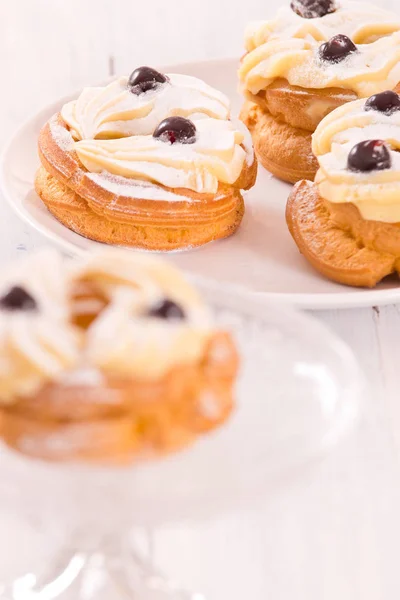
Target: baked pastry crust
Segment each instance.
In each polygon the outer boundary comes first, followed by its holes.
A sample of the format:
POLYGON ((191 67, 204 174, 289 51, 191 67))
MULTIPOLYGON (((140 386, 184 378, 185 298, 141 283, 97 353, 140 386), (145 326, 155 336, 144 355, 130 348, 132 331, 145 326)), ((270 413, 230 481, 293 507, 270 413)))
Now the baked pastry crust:
POLYGON ((234 407, 234 387, 240 360, 231 334, 213 323, 212 315, 197 293, 174 267, 149 255, 106 249, 79 262, 64 262, 53 252, 45 251, 13 267, 0 281, 0 437, 12 448, 26 455, 51 461, 91 461, 101 463, 126 463, 172 452, 191 444, 201 435, 213 430, 226 420, 234 407))
POLYGON ((350 203, 334 204, 323 199, 319 194, 316 184, 306 181, 301 181, 293 189, 287 202, 286 219, 290 232, 300 251, 312 266, 324 276, 341 284, 358 287, 373 287, 389 274, 396 272, 400 273, 400 225, 363 219, 357 207, 350 203))
POLYGON ((233 407, 233 384, 238 368, 238 357, 232 340, 228 334, 218 333, 211 338, 200 361, 192 365, 178 365, 165 375, 155 380, 148 381, 137 378, 123 378, 109 377, 100 385, 84 386, 49 382, 35 397, 21 398, 12 405, 1 407, 2 438, 11 448, 33 457, 50 461, 89 461, 105 463, 126 463, 152 456, 163 455, 180 449, 192 443, 200 435, 215 429, 229 417, 233 407))
POLYGON ((259 162, 276 177, 290 183, 295 183, 302 179, 313 179, 318 169, 318 164, 311 150, 311 132, 295 127, 277 119, 257 104, 247 101, 242 108, 240 117, 252 133, 255 150, 259 162))
POLYGON ((305 89, 290 85, 286 80, 279 79, 256 95, 246 93, 246 99, 241 112, 240 117, 251 132, 257 157, 261 164, 276 177, 290 183, 295 183, 303 179, 313 180, 318 169, 318 163, 312 151, 312 134, 323 117, 341 105, 357 98, 356 94, 349 91, 332 88, 319 90, 305 89))
MULTIPOLYGON (((39 139, 39 155, 43 166, 38 171, 35 182, 36 191, 50 212, 64 225, 85 237, 110 244, 129 246, 153 250, 173 250, 197 246, 232 235, 240 225, 244 212, 244 204, 241 190, 254 186, 257 170, 256 160, 250 167, 245 163, 241 176, 233 185, 220 184, 217 194, 199 194, 187 189, 159 188, 182 196, 182 201, 167 202, 158 199, 150 200, 111 192, 90 178, 74 150, 57 143, 48 122, 41 131, 39 139)), ((68 129, 60 114, 52 121, 68 135, 68 129)))
POLYGON ((344 0, 327 11, 327 5, 303 9, 300 4, 282 7, 273 19, 248 24, 245 34, 245 52, 239 68, 240 87, 246 102, 242 114, 243 121, 247 123, 252 132, 258 158, 263 165, 276 176, 291 183, 304 179, 313 180, 318 168, 316 160, 312 157, 311 136, 322 119, 331 112, 346 103, 394 88, 398 83, 400 24, 395 14, 372 5, 344 0), (331 52, 337 35, 342 35, 342 55, 338 58, 331 52), (253 110, 249 102, 259 105, 259 110, 253 110))

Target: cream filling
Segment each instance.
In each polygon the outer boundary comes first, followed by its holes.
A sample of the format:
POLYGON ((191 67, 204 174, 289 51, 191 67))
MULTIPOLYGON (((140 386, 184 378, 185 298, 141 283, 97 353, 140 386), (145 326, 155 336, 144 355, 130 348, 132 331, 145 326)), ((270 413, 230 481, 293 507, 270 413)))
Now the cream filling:
POLYGON ((230 102, 225 95, 196 78, 184 75, 169 74, 169 81, 148 92, 138 95, 131 93, 127 86, 129 77, 122 77, 104 87, 85 88, 78 99, 67 104, 62 108, 61 115, 70 128, 75 140, 92 139, 105 139, 152 134, 157 126, 163 119, 173 116, 189 117, 199 115, 225 120, 230 117, 230 102))
POLYGON ((13 286, 20 286, 33 297, 37 305, 37 311, 24 312, 0 310, 0 402, 10 402, 16 397, 34 394, 48 381, 58 379, 66 369, 71 368, 78 362, 81 338, 69 322, 67 291, 67 277, 60 258, 54 253, 44 251, 12 267, 3 273, 0 285, 0 296, 6 295, 13 286))
POLYGON ((290 84, 306 88, 320 89, 330 87, 340 87, 354 91, 362 98, 396 85, 399 80, 399 71, 397 64, 400 58, 398 49, 399 41, 400 21, 395 14, 364 3, 342 0, 335 12, 316 19, 303 19, 288 7, 281 9, 276 19, 250 25, 246 32, 246 48, 248 53, 243 59, 239 73, 242 88, 254 94, 268 87, 276 78, 286 78, 290 84), (335 65, 322 64, 318 57, 318 49, 320 45, 338 33, 348 35, 359 47, 359 52, 350 56, 347 60, 335 65))
POLYGON ((84 355, 86 364, 92 365, 107 373, 151 379, 162 376, 175 366, 194 363, 202 357, 207 343, 213 331, 211 314, 196 292, 175 268, 165 262, 146 255, 132 254, 117 250, 101 252, 89 259, 85 265, 78 267, 75 276, 83 277, 99 286, 105 296, 110 298, 111 302, 87 333, 84 355), (145 317, 149 308, 155 306, 166 298, 175 301, 185 313, 185 320, 167 320, 145 317))
MULTIPOLYGON (((172 368, 195 363, 202 358, 209 340, 215 330, 210 312, 196 292, 174 267, 156 258, 107 248, 80 263, 62 262, 53 251, 45 251, 17 265, 3 275, 0 284, 0 292, 3 296, 13 286, 21 286, 36 300, 38 311, 7 311, 0 308, 0 403, 11 403, 20 397, 34 396, 48 381, 68 385, 68 375, 84 368, 99 377, 111 375, 148 380, 164 376, 172 368), (70 296, 80 282, 91 283, 109 303, 86 332, 77 329, 72 323, 73 309, 70 296), (166 320, 148 316, 149 310, 166 299, 174 301, 181 307, 186 317, 182 320, 166 320)), ((89 309, 96 307, 96 298, 88 299, 89 309)))
POLYGON ((392 36, 379 39, 373 43, 358 46, 358 51, 351 54, 340 63, 330 63, 319 58, 318 49, 310 41, 297 39, 281 41, 271 41, 256 49, 245 57, 240 68, 239 75, 245 89, 255 94, 266 88, 275 80, 279 78, 284 78, 292 85, 310 89, 340 88, 354 91, 360 97, 367 97, 373 94, 396 86, 400 79, 400 32, 396 32, 392 36))
POLYGON ((318 160, 320 168, 315 179, 320 195, 332 203, 351 203, 356 205, 364 219, 392 223, 400 223, 400 153, 396 150, 400 149, 400 111, 388 116, 380 112, 364 110, 365 100, 360 100, 338 108, 321 122, 313 136, 313 151, 318 160), (374 139, 385 140, 390 148, 392 165, 390 169, 365 173, 352 172, 347 167, 348 155, 352 148, 360 142, 374 139))
POLYGON ((196 141, 192 144, 166 143, 151 136, 136 136, 111 140, 83 140, 75 144, 75 149, 83 165, 92 173, 100 173, 104 171, 113 175, 141 181, 156 183, 171 188, 185 188, 196 192, 213 194, 217 192, 219 183, 234 184, 240 176, 246 160, 246 152, 241 146, 244 141, 242 130, 236 129, 232 122, 205 118, 194 121, 197 129, 196 141))

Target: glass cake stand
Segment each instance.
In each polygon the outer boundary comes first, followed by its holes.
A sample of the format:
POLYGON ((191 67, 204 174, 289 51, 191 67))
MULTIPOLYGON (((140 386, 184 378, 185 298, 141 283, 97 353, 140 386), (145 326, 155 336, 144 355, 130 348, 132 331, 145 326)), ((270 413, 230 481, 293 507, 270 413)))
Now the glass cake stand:
POLYGON ((358 365, 351 351, 319 322, 290 310, 268 305, 254 297, 242 298, 238 295, 219 291, 217 297, 209 291, 219 323, 229 328, 235 335, 242 359, 242 368, 237 390, 237 409, 228 423, 190 448, 169 458, 123 468, 103 468, 80 464, 72 465, 52 464, 31 460, 0 446, 0 513, 6 516, 6 531, 0 537, 0 598, 11 600, 93 599, 108 600, 127 598, 142 600, 202 600, 204 596, 183 591, 157 571, 146 551, 141 553, 134 541, 136 531, 184 519, 203 519, 221 512, 249 506, 266 492, 271 493, 277 481, 333 447, 354 422, 365 387, 358 365))

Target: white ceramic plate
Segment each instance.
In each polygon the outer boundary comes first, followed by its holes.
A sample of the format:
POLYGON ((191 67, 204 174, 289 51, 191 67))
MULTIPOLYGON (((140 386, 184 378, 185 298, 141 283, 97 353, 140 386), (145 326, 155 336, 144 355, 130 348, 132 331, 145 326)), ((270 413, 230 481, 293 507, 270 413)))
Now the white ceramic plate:
MULTIPOLYGON (((200 281, 206 279, 208 285, 227 288, 232 285, 245 298, 247 294, 261 294, 267 299, 290 303, 299 307, 318 309, 356 307, 388 304, 400 301, 400 286, 397 278, 388 279, 374 290, 354 289, 330 282, 314 271, 299 253, 286 227, 284 213, 286 200, 290 191, 290 185, 280 182, 260 167, 257 185, 246 196, 247 212, 239 232, 229 239, 208 245, 200 249, 178 253, 170 254, 168 258, 200 281)), ((90 241, 70 231, 48 213, 33 190, 34 173, 39 163, 37 156, 37 139, 40 128, 52 114, 59 110, 63 103, 78 95, 74 94, 47 107, 21 126, 7 146, 0 164, 0 176, 4 196, 19 215, 41 233, 73 254, 80 254, 97 246, 97 242, 90 241)), ((239 112, 241 100, 238 94, 236 76, 237 60, 225 60, 171 66, 164 69, 168 72, 180 72, 200 77, 227 94, 232 100, 234 113, 239 112)))

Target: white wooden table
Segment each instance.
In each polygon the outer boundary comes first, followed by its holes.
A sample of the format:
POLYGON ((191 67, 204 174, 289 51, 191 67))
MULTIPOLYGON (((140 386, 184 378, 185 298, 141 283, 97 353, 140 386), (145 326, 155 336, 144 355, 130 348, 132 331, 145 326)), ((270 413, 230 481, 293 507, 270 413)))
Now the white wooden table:
MULTIPOLYGON (((399 558, 400 520, 400 396, 400 309, 394 305, 386 308, 324 312, 314 315, 327 323, 352 346, 367 374, 373 394, 367 404, 358 430, 323 463, 267 500, 263 509, 247 514, 225 516, 200 528, 188 526, 158 532, 155 541, 156 554, 161 564, 186 583, 208 593, 211 600, 266 600, 394 600, 400 596, 399 558)), ((46 103, 74 89, 116 73, 127 73, 140 64, 157 64, 240 55, 243 25, 250 19, 263 17, 283 0, 233 2, 229 0, 204 0, 200 3, 180 0, 151 0, 141 3, 135 0, 1 0, 0 9, 0 145, 23 119, 46 103)), ((44 240, 19 221, 1 201, 0 206, 0 256, 2 263, 44 244, 44 240)))

